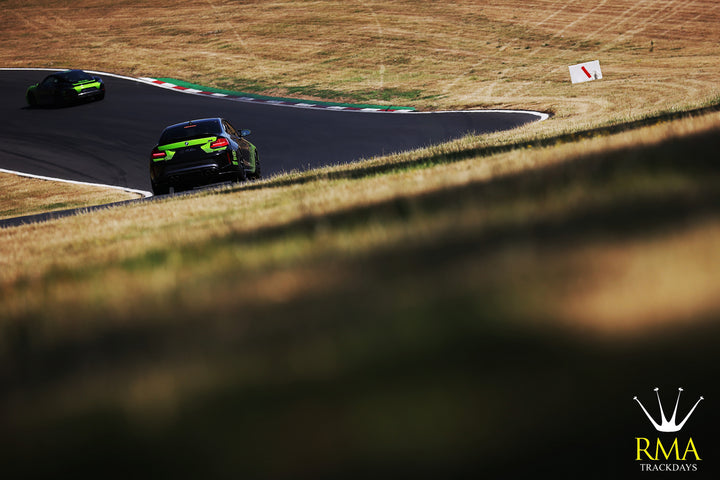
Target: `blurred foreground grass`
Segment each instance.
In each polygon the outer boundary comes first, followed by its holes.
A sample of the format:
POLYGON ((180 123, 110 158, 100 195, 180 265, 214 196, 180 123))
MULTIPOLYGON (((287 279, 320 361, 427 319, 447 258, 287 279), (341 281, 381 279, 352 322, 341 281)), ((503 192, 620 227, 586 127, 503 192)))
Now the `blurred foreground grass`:
POLYGON ((634 437, 655 435, 631 397, 652 398, 652 387, 660 386, 669 405, 678 386, 708 399, 688 424, 702 457, 701 474, 711 472, 718 410, 709 403, 717 394, 718 285, 720 230, 719 114, 680 120, 621 134, 455 160, 442 153, 420 169, 415 163, 379 173, 273 179, 256 187, 227 189, 3 231, 3 241, 19 250, 5 261, 0 303, 0 462, 13 479, 63 476, 227 478, 527 477, 542 473, 564 478, 631 478, 638 474, 634 437), (72 236, 52 248, 65 254, 51 258, 26 238, 68 225, 86 243, 74 249, 72 236), (361 188, 369 196, 346 204, 337 199, 361 188), (18 268, 31 251, 39 257, 36 269, 18 268), (132 218, 133 231, 114 226, 115 218, 132 218), (297 202, 299 211, 291 213, 282 201, 297 202), (382 188, 386 179, 397 187, 389 194, 382 188), (238 212, 248 204, 258 207, 249 213, 238 212), (444 186, 431 189, 429 176, 444 186))

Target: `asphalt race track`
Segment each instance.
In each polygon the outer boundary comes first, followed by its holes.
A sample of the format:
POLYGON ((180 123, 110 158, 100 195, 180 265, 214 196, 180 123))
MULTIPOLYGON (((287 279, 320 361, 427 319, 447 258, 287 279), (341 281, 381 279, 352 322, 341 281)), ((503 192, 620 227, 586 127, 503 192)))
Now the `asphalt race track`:
POLYGON ((151 190, 148 169, 149 154, 165 126, 187 120, 215 116, 225 117, 238 128, 252 129, 250 140, 258 147, 264 175, 348 162, 359 159, 413 149, 461 137, 470 132, 483 133, 512 128, 540 118, 537 114, 521 112, 373 113, 269 105, 180 93, 132 80, 102 74, 108 92, 102 101, 61 108, 28 108, 25 99, 26 88, 44 78, 50 72, 26 70, 0 70, 0 107, 4 124, 0 130, 0 168, 25 173, 84 182, 105 184, 147 191, 151 190))

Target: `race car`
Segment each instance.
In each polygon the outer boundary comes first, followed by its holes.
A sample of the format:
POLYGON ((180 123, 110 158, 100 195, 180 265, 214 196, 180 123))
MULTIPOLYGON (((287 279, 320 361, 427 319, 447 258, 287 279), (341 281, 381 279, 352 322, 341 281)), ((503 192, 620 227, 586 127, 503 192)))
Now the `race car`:
POLYGON ((31 106, 48 105, 67 105, 86 100, 102 100, 105 96, 105 86, 101 78, 87 73, 81 70, 67 70, 49 75, 40 82, 29 87, 26 92, 27 103, 31 106))
POLYGON ((250 130, 237 130, 224 118, 206 118, 184 122, 166 127, 160 137, 150 156, 150 174, 153 193, 157 195, 186 190, 197 187, 227 181, 242 181, 261 178, 260 162, 257 147, 244 138, 250 134, 250 130))

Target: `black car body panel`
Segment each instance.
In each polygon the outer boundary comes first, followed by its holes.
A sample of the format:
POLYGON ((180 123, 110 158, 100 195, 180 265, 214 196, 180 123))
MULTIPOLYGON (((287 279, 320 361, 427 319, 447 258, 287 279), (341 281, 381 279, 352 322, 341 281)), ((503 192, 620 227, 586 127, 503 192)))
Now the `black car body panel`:
POLYGON ((29 87, 26 92, 26 100, 30 106, 64 106, 88 100, 102 100, 105 96, 105 86, 103 80, 99 77, 91 75, 81 70, 67 70, 49 75, 40 82, 29 87))
POLYGON ((249 178, 259 178, 260 174, 257 148, 243 137, 249 134, 249 130, 237 131, 227 120, 220 118, 207 118, 171 125, 164 130, 157 144, 152 151, 150 161, 150 172, 152 188, 155 194, 165 194, 171 190, 178 191, 225 181, 243 181, 249 178))

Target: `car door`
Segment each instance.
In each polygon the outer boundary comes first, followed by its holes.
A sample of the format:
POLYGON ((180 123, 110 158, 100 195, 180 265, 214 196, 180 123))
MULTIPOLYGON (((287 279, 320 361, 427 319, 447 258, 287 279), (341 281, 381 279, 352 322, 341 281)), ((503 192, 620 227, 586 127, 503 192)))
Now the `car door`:
POLYGON ((229 135, 237 146, 237 153, 244 165, 247 167, 251 166, 250 160, 251 162, 248 142, 242 137, 241 133, 236 130, 227 120, 223 120, 223 126, 225 130, 229 135))
POLYGON ((57 77, 52 75, 45 78, 38 86, 36 91, 37 97, 37 102, 41 104, 48 104, 54 102, 55 98, 58 94, 59 85, 59 81, 57 77))

